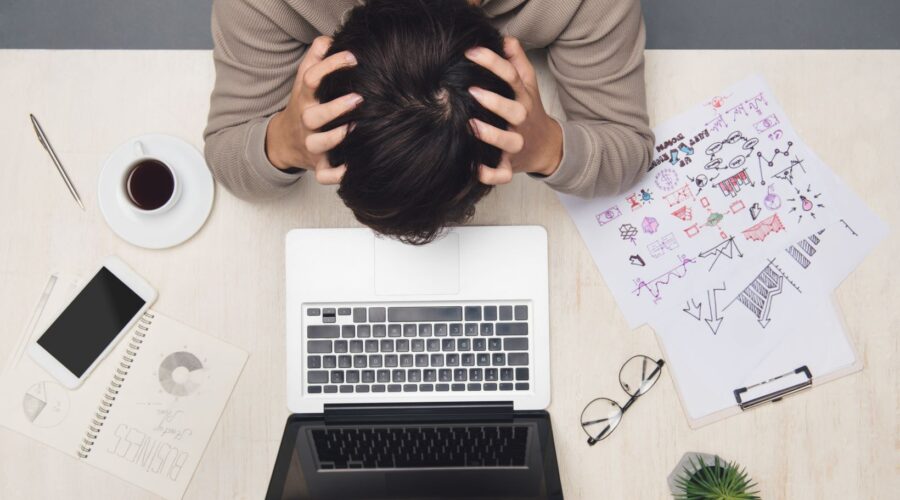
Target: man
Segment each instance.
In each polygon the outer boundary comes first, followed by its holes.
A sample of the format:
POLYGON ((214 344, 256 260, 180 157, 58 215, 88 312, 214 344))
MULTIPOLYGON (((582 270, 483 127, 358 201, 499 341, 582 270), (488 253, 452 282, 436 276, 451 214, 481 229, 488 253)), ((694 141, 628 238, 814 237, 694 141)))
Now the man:
POLYGON ((653 139, 647 123, 643 76, 644 32, 638 0, 334 0, 319 2, 296 0, 216 0, 212 20, 217 76, 206 134, 206 157, 216 177, 237 196, 250 199, 282 194, 309 169, 322 184, 341 183, 339 193, 360 221, 381 232, 411 243, 428 243, 446 225, 465 221, 490 186, 510 182, 513 173, 526 172, 559 191, 584 196, 611 194, 629 187, 650 163, 653 139), (559 123, 544 113, 533 70, 522 47, 547 47, 549 63, 568 121, 559 123), (493 36, 480 27, 485 22, 507 35, 498 47, 488 48, 493 36), (335 46, 353 47, 367 55, 358 59, 352 50, 332 50, 331 34, 336 34, 335 46), (479 46, 461 47, 465 39, 479 46), (462 76, 446 79, 447 71, 462 76), (477 26, 475 38, 465 36, 477 26), (392 126, 392 134, 377 133, 392 126), (366 92, 352 90, 366 85, 366 92))

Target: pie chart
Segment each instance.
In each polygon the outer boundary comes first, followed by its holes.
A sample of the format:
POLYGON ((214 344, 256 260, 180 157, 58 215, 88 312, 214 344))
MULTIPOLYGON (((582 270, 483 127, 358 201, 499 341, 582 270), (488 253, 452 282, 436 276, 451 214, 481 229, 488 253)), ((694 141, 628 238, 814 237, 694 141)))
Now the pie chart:
POLYGON ((204 366, 198 357, 188 351, 178 351, 170 354, 163 359, 158 370, 160 386, 168 393, 179 397, 189 395, 197 390, 201 385, 204 366))
POLYGON ((46 381, 33 384, 23 396, 23 411, 27 420, 36 426, 45 428, 55 426, 62 422, 67 416, 70 404, 67 390, 55 382, 46 381))

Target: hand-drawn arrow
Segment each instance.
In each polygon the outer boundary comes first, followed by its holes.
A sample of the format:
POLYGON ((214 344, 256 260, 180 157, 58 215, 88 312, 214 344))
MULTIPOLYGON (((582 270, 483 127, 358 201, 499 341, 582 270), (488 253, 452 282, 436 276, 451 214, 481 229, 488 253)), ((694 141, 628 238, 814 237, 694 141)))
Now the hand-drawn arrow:
POLYGON ((702 301, 699 305, 692 299, 686 302, 686 308, 682 309, 685 313, 687 313, 693 317, 697 320, 701 320, 702 312, 702 301))
POLYGON ((714 335, 716 334, 724 318, 720 316, 717 306, 716 295, 716 291, 725 291, 726 288, 723 282, 722 288, 713 288, 707 291, 709 308, 708 306, 709 314, 709 318, 705 320, 708 326, 714 335))
POLYGON ((766 300, 758 322, 764 330, 771 320, 770 315, 773 300, 771 299, 775 296, 783 292, 783 276, 777 274, 776 281, 776 286, 769 290, 768 298, 766 300))

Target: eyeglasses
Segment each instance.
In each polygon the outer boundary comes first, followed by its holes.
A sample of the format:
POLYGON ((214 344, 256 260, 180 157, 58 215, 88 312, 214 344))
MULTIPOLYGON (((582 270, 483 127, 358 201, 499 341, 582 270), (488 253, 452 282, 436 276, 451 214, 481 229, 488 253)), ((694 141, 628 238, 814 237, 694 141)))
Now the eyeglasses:
POLYGON ((580 420, 583 430, 588 435, 587 443, 592 446, 607 437, 618 427, 623 415, 639 397, 647 393, 655 384, 665 363, 663 359, 655 360, 643 355, 636 355, 626 361, 619 370, 619 381, 622 388, 630 397, 624 406, 620 406, 617 402, 607 398, 597 398, 589 402, 582 411, 580 420))

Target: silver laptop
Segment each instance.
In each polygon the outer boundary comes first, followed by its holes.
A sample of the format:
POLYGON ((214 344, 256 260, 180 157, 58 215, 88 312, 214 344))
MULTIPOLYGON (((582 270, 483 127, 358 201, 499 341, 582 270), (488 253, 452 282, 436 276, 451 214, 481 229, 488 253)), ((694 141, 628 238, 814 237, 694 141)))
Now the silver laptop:
POLYGON ((300 229, 289 232, 286 239, 287 379, 288 408, 296 414, 323 413, 327 406, 377 404, 510 402, 515 410, 544 410, 550 401, 547 234, 540 226, 457 227, 432 244, 415 247, 377 236, 369 229, 300 229))

